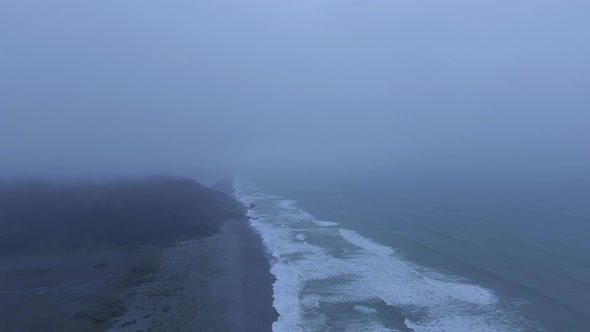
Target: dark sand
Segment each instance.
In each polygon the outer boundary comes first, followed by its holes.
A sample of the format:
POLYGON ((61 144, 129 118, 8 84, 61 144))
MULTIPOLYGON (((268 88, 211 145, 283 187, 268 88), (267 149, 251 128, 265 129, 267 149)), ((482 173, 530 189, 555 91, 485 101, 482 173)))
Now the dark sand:
POLYGON ((5 256, 0 259, 0 331, 102 331, 102 323, 98 324, 90 319, 71 319, 77 314, 91 311, 103 301, 129 272, 133 267, 147 264, 159 248, 155 245, 124 249, 116 248, 83 250, 72 253, 26 256, 5 256))
POLYGON ((246 220, 227 221, 219 234, 191 241, 172 242, 165 246, 151 246, 128 249, 108 249, 85 251, 60 255, 7 257, 0 259, 0 331, 153 331, 271 331, 272 323, 278 316, 272 305, 272 285, 274 281, 259 238, 252 230, 246 220))
POLYGON ((270 266, 264 254, 260 239, 250 228, 246 220, 227 221, 218 234, 198 240, 180 242, 176 245, 162 250, 156 259, 157 271, 153 273, 151 282, 139 285, 129 290, 133 295, 123 303, 128 310, 108 331, 249 331, 271 331, 272 323, 277 319, 278 315, 272 305, 273 298, 272 287, 274 279, 269 270, 270 266))
POLYGON ((206 239, 217 262, 223 271, 223 277, 213 281, 212 297, 227 299, 229 304, 226 314, 229 330, 234 331, 271 331, 272 324, 279 316, 273 306, 273 292, 272 285, 276 279, 270 272, 269 262, 265 256, 261 240, 257 234, 250 228, 248 221, 239 220, 226 223, 217 239, 211 238, 206 239))

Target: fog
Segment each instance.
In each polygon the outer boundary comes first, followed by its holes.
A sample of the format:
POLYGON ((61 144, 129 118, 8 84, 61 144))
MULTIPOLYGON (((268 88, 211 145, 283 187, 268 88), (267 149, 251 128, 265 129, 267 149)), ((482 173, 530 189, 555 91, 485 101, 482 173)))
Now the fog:
POLYGON ((191 176, 240 172, 320 172, 424 174, 429 173, 571 178, 587 178, 590 165, 590 26, 588 1, 508 0, 484 1, 454 0, 381 1, 313 0, 238 1, 186 0, 151 1, 7 0, 0 5, 0 176, 85 177, 166 173, 191 176))

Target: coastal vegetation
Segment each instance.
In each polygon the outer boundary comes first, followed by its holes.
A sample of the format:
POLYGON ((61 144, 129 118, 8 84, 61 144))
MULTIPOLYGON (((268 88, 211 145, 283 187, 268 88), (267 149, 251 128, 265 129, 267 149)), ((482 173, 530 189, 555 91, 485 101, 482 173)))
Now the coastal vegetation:
POLYGON ((226 194, 206 187, 191 179, 166 177, 152 177, 152 178, 97 183, 71 184, 61 184, 36 182, 0 184, 0 255, 25 252, 53 252, 107 245, 136 245, 149 244, 169 239, 201 237, 210 235, 216 232, 224 221, 243 217, 243 207, 226 194))

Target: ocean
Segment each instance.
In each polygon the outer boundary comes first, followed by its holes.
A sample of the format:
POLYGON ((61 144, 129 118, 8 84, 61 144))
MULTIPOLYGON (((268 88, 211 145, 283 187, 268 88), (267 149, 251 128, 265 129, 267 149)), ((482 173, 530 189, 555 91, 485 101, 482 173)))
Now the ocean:
POLYGON ((238 178, 235 183, 236 197, 247 206, 252 227, 258 232, 271 259, 271 272, 276 278, 273 304, 280 316, 273 326, 275 331, 590 331, 590 207, 584 190, 573 190, 566 186, 558 190, 556 186, 538 188, 521 184, 475 183, 471 181, 426 181, 414 182, 380 178, 361 179, 273 178, 260 177, 253 180, 238 178))

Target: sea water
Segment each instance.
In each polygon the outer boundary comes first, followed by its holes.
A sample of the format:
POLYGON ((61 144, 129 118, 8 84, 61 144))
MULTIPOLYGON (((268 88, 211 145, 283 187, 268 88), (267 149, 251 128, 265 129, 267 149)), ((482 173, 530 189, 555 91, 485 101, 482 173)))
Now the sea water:
MULTIPOLYGON (((582 331, 588 322, 584 316, 584 303, 580 303, 579 313, 566 309, 568 304, 551 297, 552 292, 540 293, 535 291, 537 283, 549 282, 535 280, 535 266, 544 252, 534 253, 542 244, 525 237, 515 241, 525 230, 516 225, 505 229, 492 221, 507 217, 497 210, 476 213, 473 209, 455 210, 439 201, 396 204, 368 195, 359 195, 359 189, 336 193, 324 188, 319 196, 315 190, 305 194, 300 190, 291 190, 298 198, 276 195, 245 179, 237 179, 235 186, 237 197, 247 206, 252 225, 260 234, 266 248, 272 256, 272 272, 277 279, 274 285, 274 305, 281 316, 272 328, 276 331, 402 331, 412 329, 418 331, 521 331, 552 330, 561 327, 582 331), (530 261, 531 267, 519 266, 512 271, 508 265, 518 258, 530 261), (553 319, 538 320, 539 309, 552 315, 553 319), (383 222, 383 214, 400 220, 383 222), (456 220, 477 220, 462 225, 456 220), (318 218, 306 208, 323 215, 318 218), (324 220, 323 216, 333 216, 333 220, 324 220)), ((567 280, 578 282, 579 291, 587 291, 583 269, 585 256, 570 257, 583 267, 567 280)), ((559 277, 540 273, 537 278, 554 279, 559 277)), ((562 291, 568 293, 575 284, 562 291)), ((535 215, 526 209, 524 214, 535 215)), ((582 238, 580 246, 587 245, 582 238)), ((577 302, 573 300, 569 305, 575 306, 577 302)))
POLYGON ((274 331, 436 331, 531 331, 554 330, 582 331, 590 327, 585 299, 588 294, 588 249, 587 226, 581 227, 573 235, 563 231, 563 227, 575 227, 571 223, 585 224, 587 215, 577 210, 554 210, 549 207, 514 206, 515 200, 496 201, 491 204, 476 204, 467 197, 449 199, 448 195, 406 195, 397 195, 393 184, 345 187, 317 183, 305 186, 301 183, 266 183, 265 188, 254 182, 238 178, 235 184, 236 196, 247 206, 252 225, 259 233, 272 259, 271 271, 276 277, 274 287, 274 305, 281 316, 273 326, 274 331))

